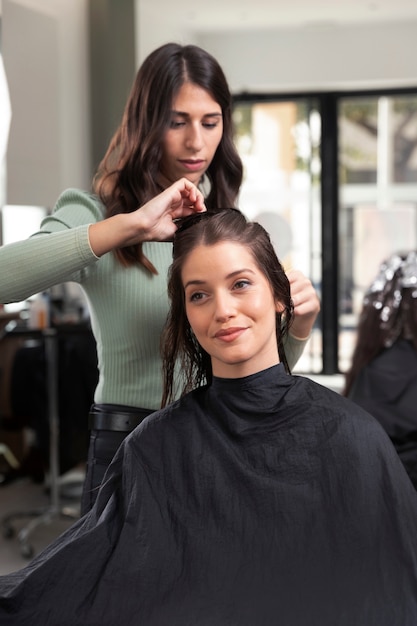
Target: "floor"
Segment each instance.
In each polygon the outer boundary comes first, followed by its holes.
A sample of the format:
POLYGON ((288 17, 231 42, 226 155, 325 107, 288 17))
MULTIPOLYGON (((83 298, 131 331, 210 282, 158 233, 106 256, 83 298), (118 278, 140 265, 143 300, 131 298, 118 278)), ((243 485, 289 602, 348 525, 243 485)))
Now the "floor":
POLYGON ((28 564, 33 556, 37 554, 75 521, 79 517, 81 490, 83 479, 83 472, 79 470, 73 470, 60 478, 60 485, 58 501, 58 507, 52 507, 51 497, 47 484, 36 484, 29 478, 23 478, 12 483, 0 487, 0 522, 1 526, 0 547, 0 575, 9 573, 20 569, 28 564), (35 528, 29 533, 23 542, 19 542, 19 533, 32 520, 41 518, 37 517, 13 519, 11 525, 4 524, 5 517, 12 513, 29 511, 44 512, 49 512, 49 518, 35 528), (64 517, 61 513, 69 514, 71 517, 64 517))

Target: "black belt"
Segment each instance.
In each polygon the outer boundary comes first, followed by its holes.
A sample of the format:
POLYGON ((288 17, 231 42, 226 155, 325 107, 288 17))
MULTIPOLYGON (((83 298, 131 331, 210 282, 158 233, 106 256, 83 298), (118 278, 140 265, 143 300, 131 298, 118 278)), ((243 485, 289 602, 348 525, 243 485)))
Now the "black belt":
POLYGON ((102 430, 128 432, 132 431, 135 427, 143 421, 143 419, 153 411, 144 410, 137 413, 97 411, 90 411, 89 416, 89 430, 102 430))

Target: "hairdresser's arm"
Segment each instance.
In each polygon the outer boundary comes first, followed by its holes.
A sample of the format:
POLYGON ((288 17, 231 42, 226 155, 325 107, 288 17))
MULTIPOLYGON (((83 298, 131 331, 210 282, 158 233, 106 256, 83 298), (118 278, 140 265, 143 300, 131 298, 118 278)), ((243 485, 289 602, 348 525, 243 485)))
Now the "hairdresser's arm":
POLYGON ((70 189, 64 192, 59 199, 52 215, 43 220, 40 231, 26 240, 0 247, 0 302, 3 304, 20 301, 60 283, 68 281, 82 282, 92 265, 96 263, 100 256, 116 248, 143 241, 163 241, 172 239, 176 229, 173 219, 185 216, 195 211, 205 210, 203 196, 190 181, 180 180, 135 212, 104 219, 103 208, 96 197, 75 189, 70 189))
POLYGON ((119 214, 100 222, 91 225, 89 234, 91 247, 96 255, 100 256, 113 249, 135 244, 146 241, 171 241, 177 228, 173 220, 189 215, 195 212, 205 211, 204 198, 201 192, 185 178, 179 180, 139 209, 129 214, 119 214))
POLYGON ((291 291, 291 295, 294 305, 294 316, 290 331, 284 338, 284 347, 285 353, 290 370, 292 370, 300 358, 305 348, 315 321, 320 310, 320 302, 316 292, 309 279, 305 277, 302 272, 296 270, 292 270, 287 273, 290 283, 291 291))
POLYGON ((316 292, 310 280, 301 272, 297 270, 290 270, 287 274, 290 282, 291 292, 291 296, 294 306, 294 318, 290 330, 290 335, 299 340, 307 340, 309 337, 316 319, 320 310, 320 302, 316 292))
POLYGON ((23 241, 3 246, 0 250, 0 300, 2 304, 21 301, 54 285, 71 280, 75 280, 77 271, 83 269, 90 263, 97 261, 89 246, 88 239, 88 226, 71 229, 66 232, 52 234, 48 237, 39 235, 23 241))
POLYGON ((28 239, 0 247, 0 302, 4 304, 23 300, 54 285, 71 280, 81 283, 85 272, 99 260, 90 247, 88 235, 89 223, 104 219, 101 204, 92 196, 77 189, 69 189, 64 192, 58 200, 52 215, 44 219, 38 232, 28 239))

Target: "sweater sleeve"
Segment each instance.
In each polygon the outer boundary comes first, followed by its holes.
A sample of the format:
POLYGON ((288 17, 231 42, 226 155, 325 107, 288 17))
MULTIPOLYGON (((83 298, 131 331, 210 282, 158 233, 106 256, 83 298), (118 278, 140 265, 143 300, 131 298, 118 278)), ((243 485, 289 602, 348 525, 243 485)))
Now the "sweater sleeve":
POLYGON ((29 239, 9 244, 0 248, 0 302, 3 304, 20 301, 60 283, 70 281, 81 282, 88 267, 94 264, 98 259, 91 248, 88 235, 89 224, 103 219, 102 211, 96 199, 84 192, 76 190, 67 190, 60 197, 52 214, 43 220, 39 231, 33 234, 29 239))
POLYGON ((307 342, 309 339, 309 337, 305 339, 299 339, 295 337, 288 333, 284 340, 284 347, 285 353, 288 363, 290 370, 292 371, 302 354, 307 342))

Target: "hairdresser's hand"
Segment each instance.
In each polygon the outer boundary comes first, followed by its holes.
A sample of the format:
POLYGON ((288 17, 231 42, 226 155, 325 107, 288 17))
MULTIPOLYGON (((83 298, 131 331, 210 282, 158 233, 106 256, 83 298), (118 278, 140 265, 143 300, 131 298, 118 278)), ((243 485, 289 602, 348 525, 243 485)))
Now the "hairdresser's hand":
POLYGON ((90 245, 95 255, 100 256, 114 249, 146 241, 171 241, 177 229, 177 227, 173 220, 190 215, 195 212, 205 211, 204 197, 195 185, 183 177, 154 198, 132 213, 116 215, 90 226, 89 231, 90 245))
POLYGON ((196 186, 185 178, 182 178, 161 193, 146 204, 137 212, 142 224, 145 224, 144 238, 141 240, 158 241, 167 241, 172 240, 177 228, 173 220, 185 217, 193 213, 205 211, 206 209, 203 196, 196 186))
POLYGON ((290 282, 291 296, 294 306, 294 319, 290 329, 290 334, 299 339, 306 339, 310 334, 320 309, 320 302, 316 292, 311 282, 301 271, 295 270, 291 270, 287 272, 287 276, 290 282))

